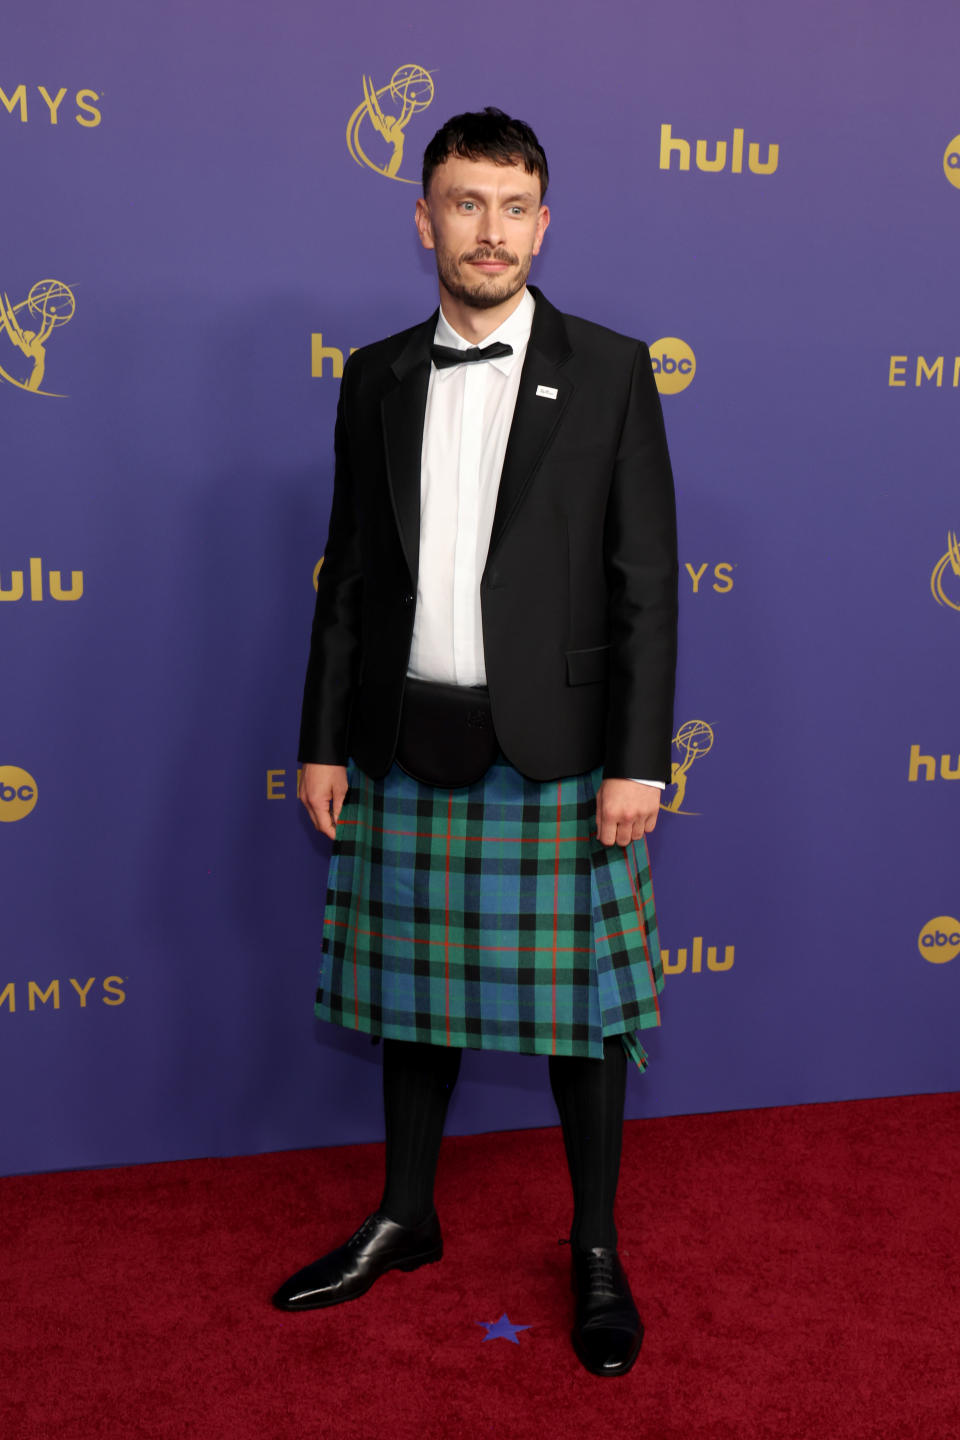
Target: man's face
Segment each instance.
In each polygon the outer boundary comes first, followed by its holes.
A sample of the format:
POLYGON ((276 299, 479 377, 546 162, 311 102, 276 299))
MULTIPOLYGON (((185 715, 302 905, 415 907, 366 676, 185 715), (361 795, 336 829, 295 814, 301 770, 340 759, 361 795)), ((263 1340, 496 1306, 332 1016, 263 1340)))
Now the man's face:
POLYGON ((435 250, 441 291, 472 307, 485 310, 501 304, 519 292, 525 284, 533 255, 538 253, 550 218, 548 208, 541 204, 538 176, 528 174, 519 164, 501 165, 488 161, 451 156, 433 172, 427 196, 417 201, 416 222, 423 247, 435 250))

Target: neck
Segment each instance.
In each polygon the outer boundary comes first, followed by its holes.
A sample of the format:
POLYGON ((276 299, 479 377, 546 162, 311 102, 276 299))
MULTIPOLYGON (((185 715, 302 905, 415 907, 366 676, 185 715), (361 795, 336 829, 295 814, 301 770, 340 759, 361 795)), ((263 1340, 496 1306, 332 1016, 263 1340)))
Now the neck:
POLYGON ((472 345, 478 345, 497 329, 518 307, 526 293, 526 286, 501 304, 490 308, 477 308, 452 295, 441 282, 440 297, 444 316, 455 331, 472 345))

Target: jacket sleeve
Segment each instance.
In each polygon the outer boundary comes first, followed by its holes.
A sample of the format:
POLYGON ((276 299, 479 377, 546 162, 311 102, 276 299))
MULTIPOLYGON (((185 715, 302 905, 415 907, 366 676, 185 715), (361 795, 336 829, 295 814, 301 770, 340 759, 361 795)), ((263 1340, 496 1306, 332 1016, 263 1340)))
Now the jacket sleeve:
POLYGON ((349 428, 349 399, 355 379, 352 356, 344 368, 336 416, 334 490, 324 558, 319 573, 308 665, 304 690, 298 755, 301 763, 346 764, 350 713, 359 677, 362 591, 363 587, 356 491, 351 464, 349 428))
POLYGON ((605 518, 604 553, 608 595, 609 679, 604 777, 642 777, 670 782, 678 609, 677 592, 678 570, 674 486, 659 398, 647 347, 640 343, 634 363, 625 417, 621 431, 605 518))

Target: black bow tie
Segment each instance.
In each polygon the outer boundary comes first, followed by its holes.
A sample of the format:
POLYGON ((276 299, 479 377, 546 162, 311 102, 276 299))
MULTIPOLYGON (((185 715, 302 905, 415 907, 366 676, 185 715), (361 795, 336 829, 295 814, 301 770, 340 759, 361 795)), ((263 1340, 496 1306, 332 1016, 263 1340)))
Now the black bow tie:
POLYGON ((509 344, 495 342, 483 348, 473 347, 464 350, 433 344, 431 352, 433 362, 439 370, 464 363, 489 360, 512 355, 514 350, 509 344))

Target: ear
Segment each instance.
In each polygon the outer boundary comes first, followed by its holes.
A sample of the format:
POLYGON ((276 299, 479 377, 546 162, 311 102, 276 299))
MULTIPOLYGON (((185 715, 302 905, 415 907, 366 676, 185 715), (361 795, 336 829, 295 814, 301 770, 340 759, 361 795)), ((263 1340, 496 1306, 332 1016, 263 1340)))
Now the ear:
POLYGON ((550 214, 549 207, 541 204, 538 213, 534 244, 532 250, 532 255, 537 255, 541 247, 544 235, 550 223, 550 214))
POLYGON ((422 196, 416 201, 415 220, 422 246, 429 251, 435 247, 431 218, 426 200, 422 196))

